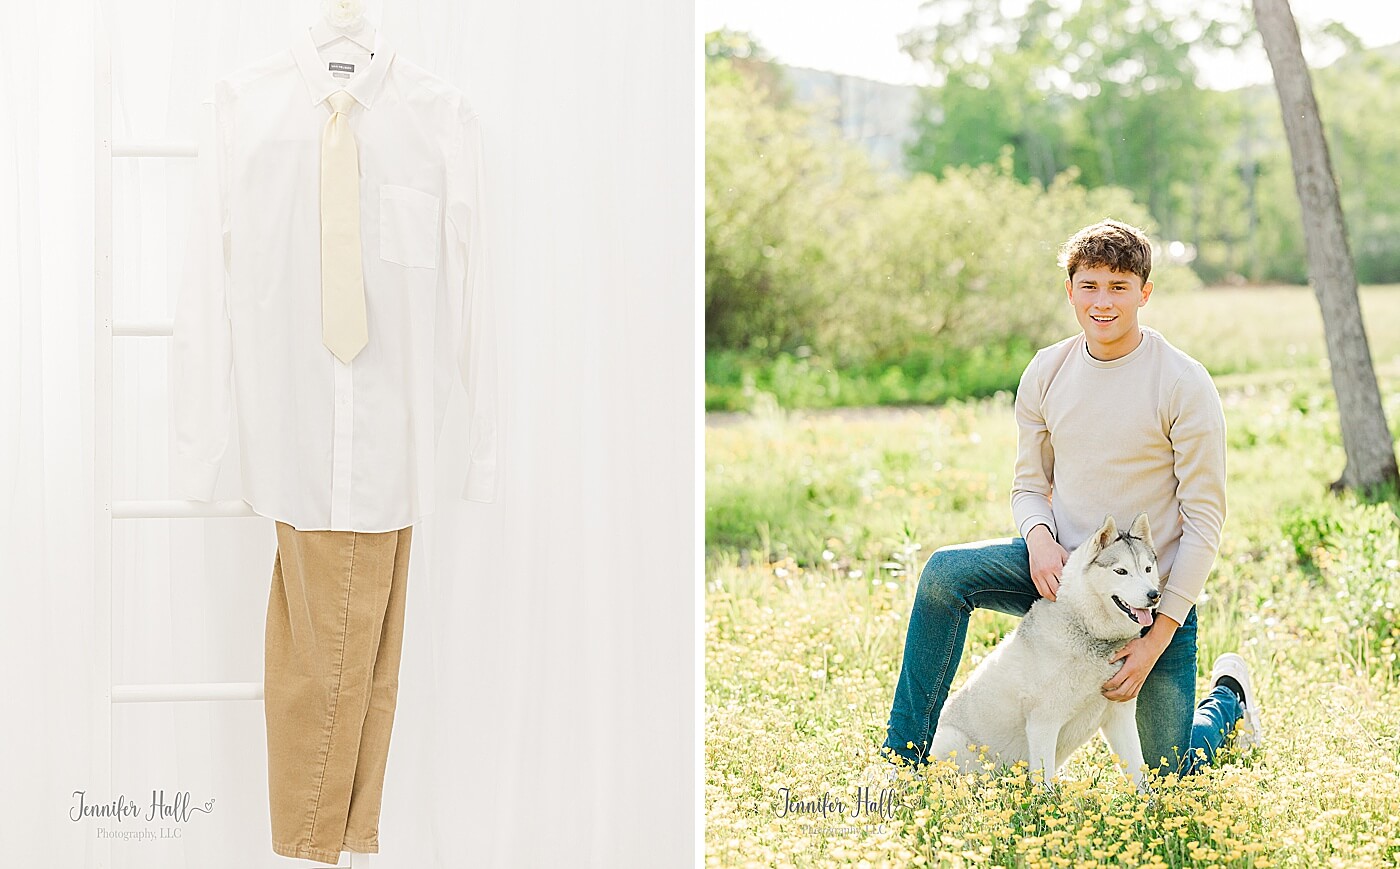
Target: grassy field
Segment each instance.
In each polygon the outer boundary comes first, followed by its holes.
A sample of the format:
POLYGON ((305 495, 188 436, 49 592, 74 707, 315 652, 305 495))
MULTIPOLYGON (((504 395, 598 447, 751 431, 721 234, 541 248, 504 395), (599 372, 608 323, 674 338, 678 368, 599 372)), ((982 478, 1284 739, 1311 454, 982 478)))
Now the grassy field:
MULTIPOLYGON (((784 354, 774 359, 755 359, 742 354, 718 353, 706 357, 706 408, 710 411, 755 411, 774 402, 786 408, 924 404, 1013 390, 1034 348, 1029 346, 979 347, 969 366, 953 368, 931 348, 925 356, 867 370, 835 371, 819 356, 798 357, 784 354)), ((1159 287, 1139 314, 1142 322, 1161 331, 1168 339, 1201 360, 1215 376, 1325 369, 1326 353, 1318 306, 1311 290, 1304 287, 1237 288, 1221 287, 1186 292, 1159 287)), ((1362 287, 1360 297, 1373 356, 1379 366, 1400 372, 1400 289, 1398 285, 1362 287)), ((1065 336, 1079 330, 1067 304, 1056 322, 1065 336)))
MULTIPOLYGON (((1155 292, 1140 314, 1141 321, 1163 333, 1168 339, 1200 360, 1214 374, 1325 369, 1326 351, 1319 308, 1312 290, 1303 287, 1221 288, 1182 293, 1155 292)), ((1364 286, 1360 298, 1373 357, 1378 365, 1391 369, 1400 363, 1400 285, 1364 286)), ((1066 324, 1070 334, 1078 330, 1071 317, 1066 324)))
MULTIPOLYGON (((714 866, 1395 866, 1400 858, 1400 697, 1394 656, 1400 632, 1400 503, 1365 504, 1324 494, 1343 462, 1331 390, 1320 360, 1321 336, 1293 319, 1307 295, 1229 290, 1196 295, 1198 305, 1158 304, 1152 324, 1205 362, 1236 373, 1218 378, 1229 426, 1229 515, 1219 559, 1199 605, 1200 687, 1213 656, 1235 648, 1252 664, 1261 700, 1265 741, 1260 750, 1183 781, 1170 780, 1150 801, 1137 797, 1110 767, 1106 747, 1097 739, 1074 757, 1059 795, 1044 797, 1013 771, 898 782, 887 815, 850 814, 853 796, 884 734, 915 584, 925 558, 943 544, 1012 534, 1007 496, 1016 437, 1008 395, 932 408, 796 413, 776 410, 706 428, 706 855, 714 866), (802 799, 842 799, 847 813, 781 815, 783 793, 802 799)), ((977 610, 958 681, 1014 623, 1010 617, 977 610)), ((1400 376, 1379 352, 1389 421, 1400 421, 1400 376)), ((1395 347, 1394 327, 1379 343, 1372 315, 1372 342, 1395 347)))

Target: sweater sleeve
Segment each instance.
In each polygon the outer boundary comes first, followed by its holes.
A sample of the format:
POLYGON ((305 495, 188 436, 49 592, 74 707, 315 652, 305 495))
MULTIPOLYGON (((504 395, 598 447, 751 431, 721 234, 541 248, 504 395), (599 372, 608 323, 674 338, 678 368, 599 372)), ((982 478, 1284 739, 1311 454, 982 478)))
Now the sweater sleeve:
POLYGON ((1042 410, 1043 390, 1039 375, 1041 357, 1037 355, 1026 367, 1016 392, 1015 415, 1018 431, 1017 455, 1011 494, 1011 504, 1013 519, 1020 535, 1024 538, 1035 525, 1044 523, 1058 540, 1058 534, 1050 503, 1053 479, 1054 453, 1042 410))
POLYGON ((1204 367, 1196 363, 1178 379, 1169 402, 1170 431, 1183 531, 1159 607, 1159 611, 1181 624, 1202 590, 1219 548, 1226 511, 1226 434, 1224 416, 1218 393, 1204 367))

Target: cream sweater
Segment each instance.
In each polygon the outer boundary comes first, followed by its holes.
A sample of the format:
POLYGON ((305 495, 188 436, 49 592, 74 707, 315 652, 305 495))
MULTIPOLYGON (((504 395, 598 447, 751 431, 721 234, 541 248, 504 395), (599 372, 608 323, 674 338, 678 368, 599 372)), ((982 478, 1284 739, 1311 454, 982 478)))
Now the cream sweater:
POLYGON ((1068 551, 1081 545, 1110 512, 1125 529, 1139 512, 1147 511, 1165 585, 1158 610, 1181 624, 1200 593, 1216 556, 1226 513, 1225 424, 1220 399, 1205 368, 1148 327, 1141 327, 1145 337, 1136 349, 1122 358, 1105 362, 1091 357, 1083 333, 1039 350, 1022 375, 1015 402, 1019 445, 1010 504, 1021 536, 1043 522, 1068 551))

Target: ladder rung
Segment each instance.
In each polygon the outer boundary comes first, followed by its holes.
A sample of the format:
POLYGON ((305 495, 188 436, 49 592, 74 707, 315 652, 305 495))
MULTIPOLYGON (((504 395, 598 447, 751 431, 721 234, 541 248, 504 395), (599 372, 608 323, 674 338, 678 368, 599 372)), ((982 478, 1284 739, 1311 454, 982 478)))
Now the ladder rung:
POLYGON ((224 682, 220 683, 164 683, 113 685, 111 689, 111 703, 224 700, 255 700, 263 698, 263 682, 224 682))
POLYGON ((191 500, 124 500, 114 501, 112 507, 112 519, 191 518, 234 517, 253 517, 258 516, 245 501, 231 499, 207 502, 191 500))
POLYGON ((198 153, 198 146, 197 142, 173 141, 151 141, 126 140, 112 142, 112 157, 195 157, 198 153))
POLYGON ((148 321, 117 321, 113 323, 112 331, 113 337, 173 336, 173 320, 152 320, 148 321))

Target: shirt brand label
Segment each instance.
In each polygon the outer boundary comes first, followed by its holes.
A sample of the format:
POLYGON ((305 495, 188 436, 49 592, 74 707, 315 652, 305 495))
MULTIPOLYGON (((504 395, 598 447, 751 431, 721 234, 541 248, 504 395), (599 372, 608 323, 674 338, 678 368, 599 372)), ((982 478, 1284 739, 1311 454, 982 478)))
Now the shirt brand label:
POLYGON ((329 62, 329 71, 334 72, 339 71, 353 73, 355 68, 353 63, 337 62, 329 62))

